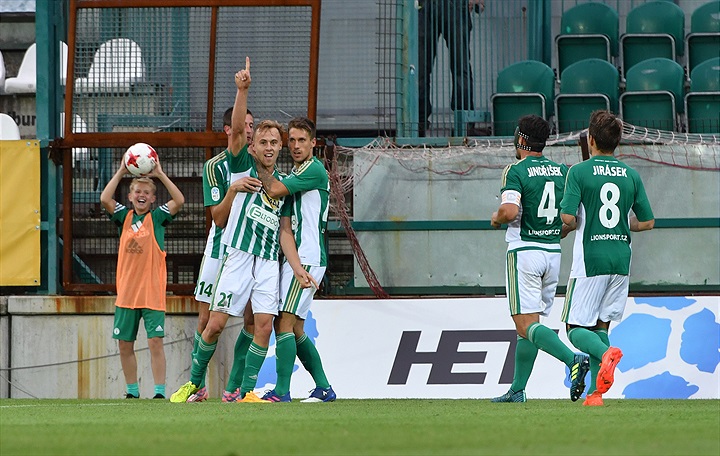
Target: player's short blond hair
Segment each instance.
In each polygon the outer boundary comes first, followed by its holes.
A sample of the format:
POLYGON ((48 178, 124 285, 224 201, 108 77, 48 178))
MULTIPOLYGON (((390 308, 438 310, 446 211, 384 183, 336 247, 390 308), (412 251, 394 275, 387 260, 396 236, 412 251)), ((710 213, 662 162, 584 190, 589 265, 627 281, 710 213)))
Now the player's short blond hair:
POLYGON ((140 177, 138 178, 134 178, 131 182, 129 189, 132 192, 134 188, 137 184, 146 184, 150 185, 151 188, 153 193, 156 193, 156 185, 152 179, 148 177, 140 177))
POLYGON ((255 129, 253 135, 253 141, 258 132, 262 132, 273 129, 273 128, 277 129, 279 133, 281 138, 283 137, 284 133, 284 127, 278 122, 270 119, 266 119, 255 125, 255 129))

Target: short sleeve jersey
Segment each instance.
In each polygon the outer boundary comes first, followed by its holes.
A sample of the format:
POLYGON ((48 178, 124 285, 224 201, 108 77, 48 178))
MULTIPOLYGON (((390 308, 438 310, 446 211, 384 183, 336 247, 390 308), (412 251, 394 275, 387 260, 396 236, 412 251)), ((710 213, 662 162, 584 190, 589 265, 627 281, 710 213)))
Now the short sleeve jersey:
MULTIPOLYGON (((167 204, 163 204, 149 212, 151 215, 153 222, 155 238, 161 250, 165 251, 164 243, 165 235, 165 227, 175 218, 170 213, 167 204)), ((110 219, 118 228, 119 234, 122 234, 123 225, 126 217, 130 209, 120 203, 116 202, 114 214, 108 214, 110 219)), ((139 215, 133 212, 132 224, 142 223, 147 213, 139 215)))
POLYGON ((648 221, 654 218, 641 178, 635 170, 611 156, 593 156, 588 160, 575 165, 568 171, 565 194, 561 204, 561 213, 576 216, 577 224, 573 254, 573 263, 570 274, 571 278, 613 274, 629 275, 631 256, 631 244, 629 220, 630 210, 634 211, 639 221, 648 221))
POLYGON ((559 250, 562 222, 559 212, 560 202, 563 195, 567 166, 556 163, 542 156, 528 156, 516 163, 507 166, 504 171, 501 191, 503 203, 512 203, 520 206, 517 218, 509 223, 506 235, 509 251, 521 248, 536 248, 550 250, 559 250))
POLYGON ((284 205, 282 216, 292 216, 292 225, 299 256, 303 265, 318 266, 327 266, 327 256, 324 237, 327 225, 329 205, 329 181, 328 174, 322 162, 315 157, 313 157, 292 170, 291 174, 282 181, 292 196, 287 198, 284 205))
MULTIPOLYGON (((277 261, 279 250, 279 220, 283 199, 272 199, 264 190, 254 193, 238 193, 233 201, 227 225, 223 233, 222 244, 270 260, 277 261)), ((228 163, 232 182, 245 176, 258 177, 254 158, 248 154, 247 145, 235 156, 230 155, 228 163)), ((283 177, 276 169, 272 175, 279 180, 283 177)))
MULTIPOLYGON (((203 170, 203 184, 204 206, 207 207, 218 205, 224 198, 229 188, 231 181, 231 176, 228 163, 230 152, 226 149, 221 153, 206 161, 203 170)), ((224 252, 224 249, 221 241, 223 229, 216 226, 213 220, 207 239, 204 255, 217 259, 221 258, 224 252)))

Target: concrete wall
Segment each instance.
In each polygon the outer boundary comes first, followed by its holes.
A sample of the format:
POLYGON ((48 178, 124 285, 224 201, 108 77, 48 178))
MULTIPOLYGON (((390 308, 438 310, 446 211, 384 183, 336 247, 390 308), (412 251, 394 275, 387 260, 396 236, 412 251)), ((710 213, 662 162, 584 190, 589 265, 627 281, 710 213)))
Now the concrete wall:
MULTIPOLYGON (((459 148, 455 158, 406 161, 361 154, 355 154, 354 222, 399 221, 488 221, 499 204, 502 168, 476 168, 464 175, 439 173, 449 170, 462 171, 472 166, 493 164, 497 162, 512 163, 513 157, 510 148, 465 154, 459 148)), ((367 231, 358 233, 360 244, 381 284, 386 287, 427 287, 462 286, 504 287, 504 266, 506 246, 503 231, 483 230, 460 231, 367 231)), ((633 257, 631 280, 633 284, 656 285, 720 285, 720 228, 657 228, 650 232, 633 234, 633 257)), ((684 161, 682 146, 677 146, 672 155, 666 154, 663 159, 668 164, 657 164, 635 158, 623 159, 637 170, 643 179, 656 219, 672 219, 689 220, 720 217, 720 173, 713 171, 699 171, 670 166, 671 160, 684 161)), ((560 284, 566 285, 572 260, 572 245, 574 238, 572 234, 562 241, 563 254, 560 284)), ((700 154, 708 160, 716 160, 720 153, 718 146, 705 146, 700 154)), ((571 164, 560 148, 547 148, 547 155, 561 162, 571 164)), ((368 286, 357 263, 354 276, 356 286, 368 286)), ((619 149, 620 154, 637 154, 642 150, 636 146, 624 146, 619 149)))
MULTIPOLYGON (((5 299, 8 304, 7 314, 2 312, 0 297, 0 365, 1 371, 0 397, 23 398, 122 398, 125 393, 125 383, 118 354, 117 343, 112 337, 114 297, 69 297, 13 296, 5 299)), ((167 395, 189 380, 191 355, 197 322, 197 305, 191 297, 169 296, 166 320, 165 352, 167 361, 167 395)), ((207 384, 212 397, 220 397, 232 366, 234 343, 242 327, 242 318, 231 318, 208 370, 207 384)), ((153 397, 153 380, 144 328, 140 328, 136 348, 141 398, 153 397)))

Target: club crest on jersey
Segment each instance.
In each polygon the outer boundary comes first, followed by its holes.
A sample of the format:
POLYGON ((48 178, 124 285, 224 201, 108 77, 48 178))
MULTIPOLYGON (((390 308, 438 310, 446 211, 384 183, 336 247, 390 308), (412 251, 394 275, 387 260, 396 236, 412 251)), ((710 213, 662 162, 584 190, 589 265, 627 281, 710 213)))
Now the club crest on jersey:
POLYGON ((263 203, 265 205, 272 209, 273 213, 279 211, 282 201, 281 199, 275 199, 270 197, 266 192, 263 187, 260 192, 263 203))

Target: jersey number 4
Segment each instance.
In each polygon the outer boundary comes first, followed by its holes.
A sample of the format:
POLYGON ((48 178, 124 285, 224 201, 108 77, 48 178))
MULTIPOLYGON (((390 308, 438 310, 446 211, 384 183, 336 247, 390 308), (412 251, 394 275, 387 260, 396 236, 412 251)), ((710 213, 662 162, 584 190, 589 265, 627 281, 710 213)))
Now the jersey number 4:
POLYGON ((546 218, 546 223, 551 226, 558 214, 558 210, 556 206, 555 185, 552 181, 545 182, 545 184, 540 204, 538 208, 537 215, 538 218, 546 218))

